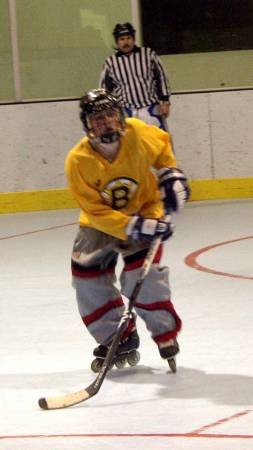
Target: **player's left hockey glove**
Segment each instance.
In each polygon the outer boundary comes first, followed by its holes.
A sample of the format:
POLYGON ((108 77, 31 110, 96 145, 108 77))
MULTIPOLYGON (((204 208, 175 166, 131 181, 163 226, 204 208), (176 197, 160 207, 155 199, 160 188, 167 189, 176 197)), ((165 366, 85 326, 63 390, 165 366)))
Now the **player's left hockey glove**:
POLYGON ((127 235, 138 241, 151 241, 157 237, 161 237, 163 241, 167 239, 173 235, 174 231, 174 226, 171 221, 171 216, 166 216, 165 220, 161 219, 146 219, 142 217, 138 216, 134 216, 129 222, 127 226, 126 231, 127 235))
POLYGON ((185 175, 182 170, 175 168, 162 168, 157 172, 161 194, 161 198, 164 204, 165 211, 171 211, 178 212, 184 206, 185 202, 189 199, 190 193, 190 189, 185 175))

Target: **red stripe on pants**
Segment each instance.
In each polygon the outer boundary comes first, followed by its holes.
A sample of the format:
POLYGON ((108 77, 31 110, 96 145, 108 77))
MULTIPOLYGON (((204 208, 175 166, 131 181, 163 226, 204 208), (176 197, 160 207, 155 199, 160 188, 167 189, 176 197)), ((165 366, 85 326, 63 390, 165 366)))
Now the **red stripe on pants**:
POLYGON ((72 267, 72 275, 79 278, 95 278, 106 274, 110 274, 114 273, 114 268, 102 269, 96 270, 92 270, 82 271, 72 267))
MULTIPOLYGON (((145 258, 145 257, 125 265, 124 270, 125 271, 129 271, 134 270, 142 266, 144 262, 145 258)), ((158 264, 160 262, 162 255, 162 251, 163 249, 162 244, 161 244, 158 249, 156 254, 153 260, 153 265, 154 263, 158 264)))
POLYGON ((136 303, 135 306, 136 307, 149 311, 164 310, 168 311, 174 318, 176 322, 176 326, 175 330, 166 332, 166 333, 153 337, 156 343, 169 341, 168 340, 176 337, 182 326, 182 322, 180 318, 177 314, 171 301, 169 300, 165 302, 164 301, 160 301, 148 304, 136 303))
POLYGON ((118 298, 110 301, 101 307, 97 309, 90 314, 86 316, 82 317, 82 319, 85 325, 88 326, 93 322, 99 319, 105 314, 112 309, 120 307, 124 305, 123 301, 121 297, 118 298))

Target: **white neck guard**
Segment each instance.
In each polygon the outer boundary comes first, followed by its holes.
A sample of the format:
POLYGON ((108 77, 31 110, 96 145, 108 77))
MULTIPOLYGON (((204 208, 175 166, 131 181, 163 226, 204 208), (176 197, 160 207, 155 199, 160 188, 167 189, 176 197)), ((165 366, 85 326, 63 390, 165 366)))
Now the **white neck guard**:
POLYGON ((97 144, 93 142, 92 143, 96 151, 99 153, 106 159, 110 162, 112 162, 115 158, 117 154, 119 146, 119 141, 115 141, 117 142, 107 143, 101 143, 97 144))

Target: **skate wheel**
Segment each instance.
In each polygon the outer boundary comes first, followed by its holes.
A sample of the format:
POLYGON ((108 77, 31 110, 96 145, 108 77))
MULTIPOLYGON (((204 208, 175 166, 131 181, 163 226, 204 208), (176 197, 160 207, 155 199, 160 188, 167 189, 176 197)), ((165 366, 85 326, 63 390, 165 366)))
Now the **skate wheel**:
POLYGON ((94 359, 91 364, 91 369, 94 373, 98 373, 100 370, 102 366, 102 362, 104 361, 98 359, 94 359))
POLYGON ((121 355, 123 356, 118 356, 115 362, 115 366, 119 369, 121 369, 126 365, 127 359, 125 355, 121 355))
POLYGON ((130 366, 134 366, 137 365, 140 360, 140 353, 137 351, 134 351, 130 352, 127 356, 127 361, 130 366))
POLYGON ((177 370, 176 361, 173 357, 172 359, 169 359, 168 362, 170 368, 173 373, 176 373, 177 370))

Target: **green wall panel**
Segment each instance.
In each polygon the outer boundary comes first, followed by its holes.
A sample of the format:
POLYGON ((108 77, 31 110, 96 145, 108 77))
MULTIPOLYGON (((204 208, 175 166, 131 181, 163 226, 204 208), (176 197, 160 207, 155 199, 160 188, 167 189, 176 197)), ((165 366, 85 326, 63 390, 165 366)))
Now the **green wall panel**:
POLYGON ((51 98, 80 96, 85 90, 97 87, 99 77, 105 57, 112 52, 113 41, 111 33, 116 22, 131 20, 130 0, 94 0, 90 1, 84 0, 17 0, 17 15, 19 27, 18 35, 20 55, 22 95, 23 99, 40 98, 51 98))
POLYGON ((161 56, 162 62, 170 81, 172 91, 216 89, 220 89, 236 87, 253 87, 253 50, 246 50, 242 51, 237 51, 215 52, 193 54, 171 55, 161 56))
POLYGON ((11 101, 14 97, 14 88, 12 72, 12 61, 11 46, 9 28, 8 0, 0 0, 0 101, 11 101))

